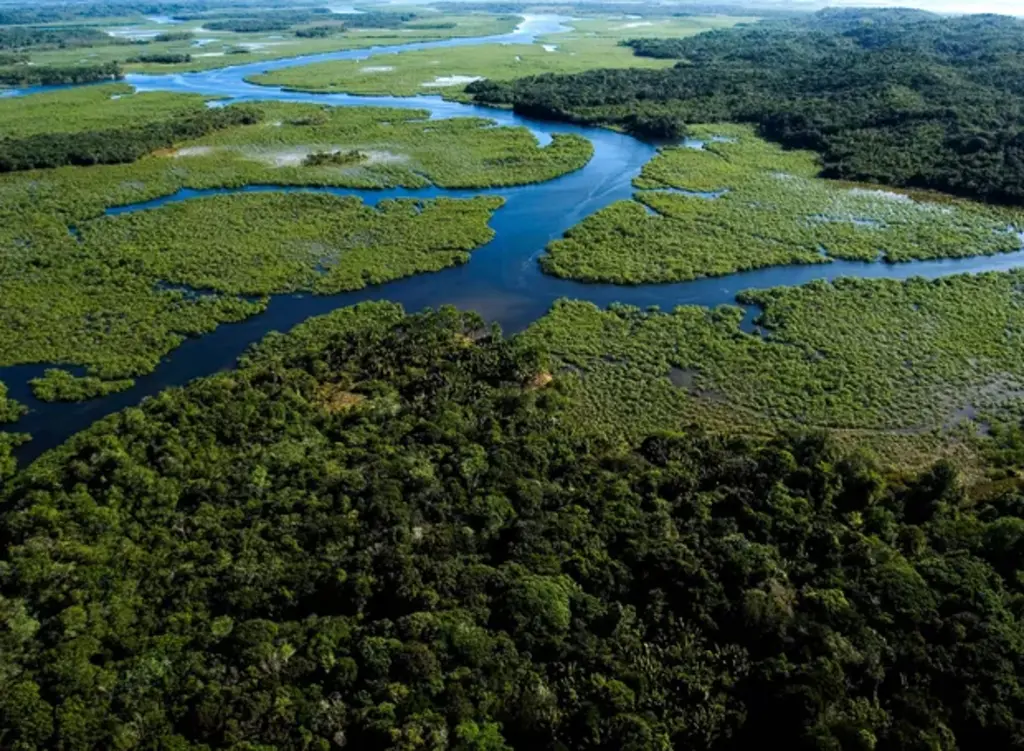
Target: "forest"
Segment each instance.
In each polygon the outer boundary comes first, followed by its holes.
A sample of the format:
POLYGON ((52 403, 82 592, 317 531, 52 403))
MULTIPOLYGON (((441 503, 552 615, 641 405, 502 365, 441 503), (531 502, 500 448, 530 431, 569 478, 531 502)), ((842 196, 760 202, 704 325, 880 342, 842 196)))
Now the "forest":
MULTIPOLYGON (((377 303, 339 311, 269 338, 246 356, 239 371, 206 378, 108 418, 7 482, 0 505, 0 676, 0 725, 8 748, 364 749, 750 749, 769 737, 784 747, 824 749, 1011 748, 1024 744, 1024 645, 1020 637, 1024 499, 1014 478, 969 492, 946 462, 913 476, 885 475, 868 455, 843 453, 821 435, 794 435, 761 442, 704 435, 699 429, 650 433, 631 445, 607 441, 565 419, 572 397, 542 351, 489 329, 477 316, 448 309, 407 317, 394 305, 377 303)), ((1004 441, 1007 458, 1021 445, 1015 433, 1004 441)))
MULTIPOLYGON (((126 62, 131 63, 146 63, 168 65, 187 63, 192 62, 192 55, 185 53, 144 53, 127 59, 126 62)), ((171 145, 171 142, 166 145, 171 145)))
POLYGON ((0 67, 0 86, 21 87, 95 83, 120 79, 123 75, 120 66, 115 62, 109 63, 85 64, 64 66, 46 65, 48 66, 19 64, 0 67))
POLYGON ((0 26, 40 24, 49 24, 121 17, 133 13, 148 15, 155 14, 180 14, 206 12, 232 6, 256 5, 262 0, 160 0, 105 0, 72 3, 58 2, 43 2, 15 7, 8 5, 0 8, 0 26))
POLYGON ((239 33, 248 33, 286 30, 297 24, 320 20, 328 15, 325 9, 322 14, 300 11, 264 12, 252 17, 243 16, 239 17, 216 18, 209 20, 204 19, 203 27, 212 31, 229 31, 239 33))
POLYGON ((198 138, 219 129, 253 124, 259 121, 260 110, 244 105, 230 107, 212 108, 181 114, 167 119, 127 127, 93 131, 41 133, 19 138, 13 137, 0 138, 0 172, 8 172, 75 165, 116 164, 132 162, 161 148, 168 148, 184 140, 198 138))
POLYGON ((128 43, 127 40, 118 40, 98 29, 86 27, 58 27, 54 28, 38 27, 9 27, 0 29, 0 50, 16 50, 28 47, 37 47, 50 46, 63 48, 74 47, 87 47, 97 45, 108 45, 114 43, 128 43))
POLYGON ((340 25, 325 25, 321 26, 317 26, 301 28, 295 30, 295 36, 302 38, 326 38, 343 31, 345 27, 340 25))
POLYGON ((16 422, 23 413, 24 407, 7 396, 7 387, 0 381, 0 425, 16 422))
MULTIPOLYGON (((738 28, 696 35, 716 6, 693 3, 661 25, 661 39, 615 39, 653 31, 647 22, 587 18, 555 44, 462 47, 389 55, 387 72, 363 59, 290 70, 312 88, 352 86, 338 71, 377 77, 390 92, 417 93, 432 76, 488 76, 470 87, 478 101, 685 142, 656 148, 614 134, 536 133, 431 109, 262 101, 221 106, 204 95, 136 91, 123 82, 0 99, 0 367, 24 365, 0 382, 0 751, 338 751, 753 751, 999 751, 1024 748, 1024 269, 926 279, 849 279, 739 292, 736 279, 709 283, 729 305, 684 304, 669 310, 561 299, 515 336, 455 306, 424 307, 449 280, 425 278, 406 311, 390 301, 343 307, 253 344, 231 369, 156 392, 166 370, 121 397, 131 403, 27 464, 14 461, 43 415, 94 416, 107 405, 59 405, 125 392, 187 339, 236 322, 242 338, 292 301, 270 296, 332 295, 469 262, 494 275, 492 308, 531 308, 554 282, 524 270, 607 284, 675 282, 773 265, 855 260, 897 277, 893 262, 1002 254, 1021 249, 1023 27, 1003 18, 945 19, 914 11, 828 12, 749 25, 736 14, 712 22, 738 28), (590 163, 594 170, 550 187, 567 209, 556 232, 533 232, 471 257, 509 224, 543 220, 511 187, 554 180, 590 163), (582 70, 599 63, 650 68, 514 78, 513 71, 582 70), (609 153, 611 139, 640 155, 609 153)), ((478 27, 395 4, 357 17, 286 4, 268 13, 256 0, 146 0, 0 9, 0 23, 55 23, 146 11, 278 35, 279 44, 339 45, 336 28, 402 28, 372 39, 420 40, 418 29, 487 34, 514 21, 481 15, 478 27)), ((127 47, 140 65, 185 65, 191 38, 181 48, 127 47)), ((664 7, 585 1, 576 11, 662 18, 664 7)), ((27 65, 13 45, 7 67, 56 81, 84 69, 27 65)), ((459 305, 474 306, 493 290, 463 283, 459 305)), ((230 52, 203 50, 186 64, 222 65, 230 52)), ((497 1, 487 11, 518 13, 534 6, 497 1)), ((185 355, 200 361, 218 345, 206 342, 185 355)))
POLYGON ((417 13, 409 12, 371 11, 358 14, 349 15, 345 20, 345 25, 349 27, 370 29, 375 28, 397 28, 420 17, 417 13))
POLYGON ((1024 200, 1024 74, 1024 21, 997 16, 942 17, 919 11, 869 10, 831 10, 673 40, 640 39, 630 43, 638 54, 679 59, 675 67, 664 70, 594 70, 572 75, 540 75, 513 81, 477 81, 466 88, 478 102, 513 107, 524 114, 616 126, 639 135, 671 139, 685 134, 688 124, 725 121, 754 123, 763 135, 788 147, 814 150, 823 156, 822 176, 930 189, 1012 204, 1024 200))

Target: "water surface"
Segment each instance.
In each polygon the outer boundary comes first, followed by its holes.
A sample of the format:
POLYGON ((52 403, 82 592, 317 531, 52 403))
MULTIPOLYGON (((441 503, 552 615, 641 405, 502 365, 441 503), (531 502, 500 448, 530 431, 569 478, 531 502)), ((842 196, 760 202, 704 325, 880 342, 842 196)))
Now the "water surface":
MULTIPOLYGON (((147 210, 172 202, 197 199, 219 193, 308 190, 358 196, 370 204, 396 197, 429 198, 439 196, 467 197, 484 193, 504 196, 506 203, 492 218, 495 240, 473 253, 468 265, 332 296, 290 295, 274 297, 264 313, 237 324, 224 324, 211 334, 188 340, 165 359, 153 374, 139 378, 133 389, 104 398, 78 404, 44 404, 33 398, 26 381, 43 373, 43 364, 0 368, 0 379, 8 385, 11 396, 32 409, 14 428, 32 434, 35 439, 20 450, 19 459, 29 461, 102 417, 170 387, 231 367, 240 354, 271 331, 284 331, 310 317, 362 301, 387 300, 399 303, 411 312, 446 304, 477 311, 509 332, 518 332, 546 313, 557 299, 564 297, 588 300, 602 307, 614 302, 669 310, 679 305, 715 306, 735 303, 736 295, 745 289, 792 285, 847 276, 902 279, 1011 269, 1024 266, 1024 253, 896 264, 842 261, 819 265, 775 267, 682 283, 632 286, 580 283, 541 274, 537 259, 547 244, 586 217, 613 202, 633 196, 632 180, 656 151, 656 146, 613 131, 531 119, 506 111, 444 101, 436 95, 403 98, 310 94, 248 84, 244 78, 266 71, 329 60, 361 60, 374 55, 486 43, 531 43, 539 36, 565 30, 564 17, 531 16, 511 34, 482 38, 454 39, 265 61, 203 72, 157 76, 132 75, 126 79, 140 91, 178 91, 224 97, 229 101, 271 100, 321 103, 334 106, 386 106, 427 110, 433 119, 467 116, 487 117, 503 125, 528 127, 543 145, 560 132, 584 136, 594 145, 594 157, 583 169, 542 184, 489 190, 396 189, 372 191, 330 188, 284 188, 277 186, 250 186, 235 190, 187 190, 140 204, 109 208, 110 214, 147 210)), ((742 327, 751 332, 756 311, 748 310, 742 327)), ((12 96, 30 94, 41 89, 12 92, 12 96)))

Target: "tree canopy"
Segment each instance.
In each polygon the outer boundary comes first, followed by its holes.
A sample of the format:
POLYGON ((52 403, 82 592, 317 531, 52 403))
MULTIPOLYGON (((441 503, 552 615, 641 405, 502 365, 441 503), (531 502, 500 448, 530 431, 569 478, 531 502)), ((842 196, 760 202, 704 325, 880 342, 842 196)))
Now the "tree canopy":
POLYGON ((816 14, 717 31, 680 39, 639 39, 628 42, 639 54, 681 60, 674 68, 663 70, 597 70, 569 76, 542 75, 511 82, 479 81, 466 88, 481 102, 514 106, 518 111, 541 116, 615 125, 642 135, 676 138, 684 134, 687 124, 727 120, 756 123, 763 134, 789 147, 814 149, 823 155, 824 176, 935 189, 997 201, 1018 202, 1024 198, 1024 64, 1024 21, 1001 16, 979 15, 950 18, 917 11, 887 10, 827 10, 816 14))
POLYGON ((346 309, 270 338, 246 356, 239 371, 207 378, 106 419, 10 480, 0 507, 0 724, 5 748, 335 749, 747 749, 769 738, 785 747, 816 749, 1011 748, 1024 744, 1024 641, 1021 624, 1024 497, 1014 490, 969 501, 951 467, 941 464, 917 478, 886 478, 865 457, 842 455, 820 437, 791 437, 760 444, 688 433, 649 435, 632 447, 606 443, 565 419, 566 394, 543 353, 485 327, 478 317, 448 309, 408 317, 384 303, 346 309))

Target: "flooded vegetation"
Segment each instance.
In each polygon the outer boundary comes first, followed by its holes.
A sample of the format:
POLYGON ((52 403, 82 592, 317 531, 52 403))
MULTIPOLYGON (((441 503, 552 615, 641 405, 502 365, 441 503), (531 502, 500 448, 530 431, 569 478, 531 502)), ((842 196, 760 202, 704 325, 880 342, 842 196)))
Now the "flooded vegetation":
POLYGON ((1019 251, 1022 246, 1019 229, 1024 226, 1024 211, 937 195, 880 190, 877 186, 843 183, 819 178, 822 166, 816 153, 784 150, 757 137, 750 126, 719 124, 688 127, 699 148, 683 145, 662 148, 633 183, 639 190, 633 201, 617 203, 587 218, 563 239, 551 244, 541 262, 546 271, 564 278, 628 284, 680 281, 776 265, 828 263, 830 259, 895 262, 939 258, 952 258, 1019 251))

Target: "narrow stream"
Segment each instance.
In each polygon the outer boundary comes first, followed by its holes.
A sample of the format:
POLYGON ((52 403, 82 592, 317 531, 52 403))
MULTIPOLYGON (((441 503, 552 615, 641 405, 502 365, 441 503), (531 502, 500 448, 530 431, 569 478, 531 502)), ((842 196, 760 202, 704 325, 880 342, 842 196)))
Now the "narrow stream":
MULTIPOLYGON (((397 189, 375 191, 326 188, 286 188, 270 185, 228 190, 187 190, 140 204, 108 209, 110 215, 150 209, 164 204, 222 193, 303 190, 358 196, 369 204, 396 197, 502 195, 507 201, 490 222, 497 236, 473 254, 469 264, 431 274, 419 275, 353 292, 329 296, 287 295, 273 297, 266 312, 240 323, 223 325, 208 335, 188 340, 165 359, 154 373, 138 379, 134 389, 85 403, 46 404, 34 399, 26 382, 44 371, 43 364, 0 368, 0 380, 8 385, 11 396, 32 409, 14 428, 34 436, 20 451, 19 460, 28 462, 99 419, 165 389, 231 367, 240 354, 271 331, 284 331, 310 317, 366 300, 390 300, 401 304, 410 312, 446 304, 477 311, 509 332, 518 332, 546 313, 557 298, 586 299, 602 307, 614 302, 670 310, 679 305, 715 306, 735 303, 736 294, 746 289, 793 285, 845 276, 900 279, 1005 270, 1024 266, 1024 251, 1001 255, 896 264, 840 261, 819 265, 775 267, 682 283, 632 286, 580 283, 541 274, 537 259, 547 245, 585 217, 614 202, 633 196, 632 180, 655 153, 656 146, 608 130, 532 120, 507 111, 449 102, 434 96, 399 98, 309 94, 247 84, 244 77, 261 72, 327 60, 350 60, 414 49, 428 49, 487 43, 532 43, 537 36, 565 30, 562 17, 531 17, 512 34, 494 37, 457 39, 260 62, 199 73, 127 77, 139 91, 163 90, 222 96, 231 101, 268 100, 311 102, 339 106, 387 106, 428 110, 433 119, 467 116, 485 117, 504 125, 528 127, 544 144, 556 133, 574 133, 588 138, 594 146, 594 157, 584 169, 542 184, 489 190, 397 189)), ((744 327, 750 329, 754 312, 748 311, 744 327)))

